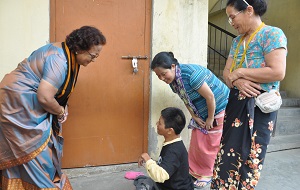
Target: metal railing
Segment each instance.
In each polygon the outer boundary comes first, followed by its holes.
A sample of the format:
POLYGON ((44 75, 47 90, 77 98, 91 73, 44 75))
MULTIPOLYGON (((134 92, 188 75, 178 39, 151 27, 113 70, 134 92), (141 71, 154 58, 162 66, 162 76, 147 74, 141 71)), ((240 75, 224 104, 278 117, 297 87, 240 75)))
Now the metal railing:
POLYGON ((222 79, 222 76, 223 70, 225 66, 228 54, 229 53, 232 41, 232 40, 237 36, 217 26, 212 23, 208 22, 208 63, 207 68, 211 70, 216 76, 222 79))

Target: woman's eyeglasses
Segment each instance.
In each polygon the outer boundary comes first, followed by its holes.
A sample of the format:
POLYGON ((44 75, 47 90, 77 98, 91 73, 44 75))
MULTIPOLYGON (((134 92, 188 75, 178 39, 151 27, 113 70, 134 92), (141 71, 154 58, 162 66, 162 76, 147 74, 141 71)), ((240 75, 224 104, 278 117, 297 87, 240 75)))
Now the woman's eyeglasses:
MULTIPOLYGON (((242 10, 238 12, 232 16, 228 18, 228 21, 231 26, 232 23, 234 18, 244 10, 242 10)), ((246 7, 250 6, 248 2, 245 0, 242 1, 248 6, 246 7)))
POLYGON ((100 55, 94 55, 89 52, 89 51, 85 51, 90 55, 91 59, 91 60, 95 59, 100 55))
POLYGON ((236 16, 242 12, 244 11, 242 10, 233 15, 228 18, 228 21, 230 25, 232 24, 233 20, 236 16))

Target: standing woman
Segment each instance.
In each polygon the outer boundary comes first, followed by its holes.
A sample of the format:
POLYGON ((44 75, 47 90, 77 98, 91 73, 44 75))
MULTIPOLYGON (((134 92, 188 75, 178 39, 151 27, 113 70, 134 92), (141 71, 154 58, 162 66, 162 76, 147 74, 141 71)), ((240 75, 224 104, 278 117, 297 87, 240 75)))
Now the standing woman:
POLYGON ((221 142, 221 148, 215 164, 214 177, 211 187, 213 189, 254 189, 258 182, 263 165, 267 148, 273 129, 277 114, 277 111, 269 113, 263 113, 260 108, 255 106, 255 97, 261 93, 273 89, 279 90, 279 81, 283 80, 286 68, 287 40, 281 29, 266 25, 262 22, 261 17, 267 10, 267 5, 265 0, 230 0, 227 2, 226 13, 229 18, 229 23, 238 31, 239 35, 234 39, 226 65, 223 73, 225 82, 231 89, 225 115, 224 129, 221 142))
POLYGON ((217 153, 219 149, 221 134, 222 136, 223 123, 225 108, 228 100, 229 90, 211 71, 199 65, 191 64, 179 64, 172 52, 159 52, 154 58, 151 64, 151 69, 155 72, 159 79, 170 85, 173 92, 178 94, 185 104, 192 117, 188 127, 192 129, 192 133, 188 155, 189 161, 189 173, 196 179, 194 183, 195 188, 202 188, 210 184, 213 172, 213 168, 217 153))
POLYGON ((61 125, 67 118, 68 113, 67 104, 68 99, 75 86, 80 66, 86 66, 95 61, 106 42, 104 35, 96 28, 88 26, 84 26, 75 30, 67 36, 65 42, 59 42, 48 44, 36 50, 26 59, 21 62, 15 70, 5 76, 0 84, 0 183, 2 190, 19 189, 72 189, 67 177, 61 170, 61 159, 62 155, 63 139, 61 135, 61 125))

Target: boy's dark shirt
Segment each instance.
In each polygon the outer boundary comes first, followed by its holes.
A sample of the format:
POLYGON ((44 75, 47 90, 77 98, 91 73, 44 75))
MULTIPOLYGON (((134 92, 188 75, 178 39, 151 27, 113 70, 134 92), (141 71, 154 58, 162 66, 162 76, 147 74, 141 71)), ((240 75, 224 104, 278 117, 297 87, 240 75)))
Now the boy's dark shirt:
POLYGON ((165 169, 168 174, 169 174, 170 178, 163 183, 157 183, 159 187, 163 190, 194 190, 194 187, 192 179, 190 175, 189 176, 188 154, 182 140, 163 146, 162 148, 159 159, 157 162, 158 165, 165 169))

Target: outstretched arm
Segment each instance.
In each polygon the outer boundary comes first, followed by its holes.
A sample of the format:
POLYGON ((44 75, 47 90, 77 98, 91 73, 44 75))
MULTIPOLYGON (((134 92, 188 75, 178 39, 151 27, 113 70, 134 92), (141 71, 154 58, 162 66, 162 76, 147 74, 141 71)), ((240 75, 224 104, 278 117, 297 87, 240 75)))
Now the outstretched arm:
POLYGON ((140 157, 138 161, 138 166, 142 166, 145 162, 145 167, 150 178, 156 182, 158 182, 162 183, 167 180, 169 179, 169 175, 165 169, 160 166, 153 160, 150 157, 147 153, 143 153, 140 157))

